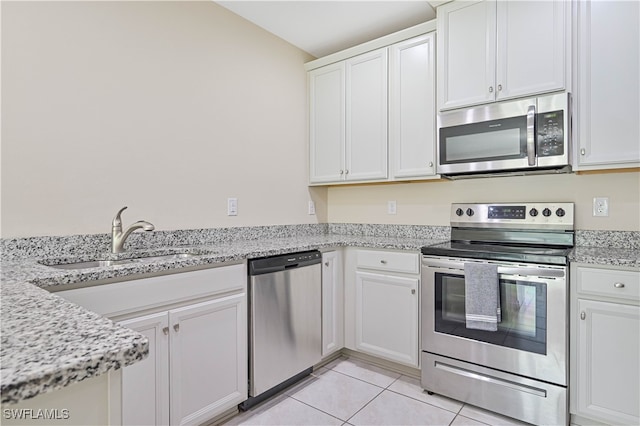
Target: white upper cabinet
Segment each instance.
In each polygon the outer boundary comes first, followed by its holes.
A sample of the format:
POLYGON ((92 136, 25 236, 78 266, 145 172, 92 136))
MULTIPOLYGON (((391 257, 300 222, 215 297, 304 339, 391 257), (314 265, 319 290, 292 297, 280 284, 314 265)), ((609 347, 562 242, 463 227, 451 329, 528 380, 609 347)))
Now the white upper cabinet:
POLYGON ((332 182, 342 180, 344 172, 345 125, 345 73, 344 62, 341 62, 313 70, 309 72, 310 118, 310 183, 332 182))
POLYGON ((565 89, 568 38, 567 33, 568 10, 570 3, 563 0, 545 1, 509 1, 479 0, 448 3, 438 8, 438 102, 440 110, 451 109, 565 89))
POLYGON ((387 175, 387 72, 388 63, 387 49, 384 48, 346 60, 346 157, 345 180, 356 181, 378 179, 385 179, 387 175))
POLYGON ((575 136, 576 156, 573 169, 580 170, 608 169, 640 166, 640 4, 636 1, 579 1, 577 5, 577 50, 575 108, 574 116, 577 123, 575 136))
POLYGON ((568 38, 566 27, 570 2, 564 0, 554 1, 498 1, 497 6, 497 39, 496 100, 527 96, 532 94, 562 90, 565 86, 566 64, 568 62, 565 48, 568 38))
POLYGON ((390 60, 389 75, 389 138, 391 178, 396 179, 435 176, 435 34, 431 33, 392 45, 389 49, 390 60))
POLYGON ((346 181, 362 181, 387 179, 387 49, 384 48, 314 70, 309 72, 310 110, 310 183, 330 183, 346 181))
POLYGON ((309 107, 309 184, 331 184, 439 178, 435 173, 435 48, 436 36, 434 32, 436 25, 434 20, 308 63, 309 107))
POLYGON ((495 1, 476 1, 472 2, 460 1, 446 4, 438 8, 437 28, 438 40, 437 58, 438 80, 438 103, 440 109, 449 109, 469 105, 486 103, 494 100, 496 39, 496 6, 495 1))

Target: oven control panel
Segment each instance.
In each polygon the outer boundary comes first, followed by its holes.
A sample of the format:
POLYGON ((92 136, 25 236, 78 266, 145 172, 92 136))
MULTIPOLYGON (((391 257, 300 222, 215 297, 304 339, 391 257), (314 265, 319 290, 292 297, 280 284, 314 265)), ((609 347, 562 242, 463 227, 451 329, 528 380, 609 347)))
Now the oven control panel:
POLYGON ((451 225, 461 227, 491 227, 559 229, 573 230, 574 225, 574 203, 514 202, 516 203, 453 203, 451 209, 451 225))

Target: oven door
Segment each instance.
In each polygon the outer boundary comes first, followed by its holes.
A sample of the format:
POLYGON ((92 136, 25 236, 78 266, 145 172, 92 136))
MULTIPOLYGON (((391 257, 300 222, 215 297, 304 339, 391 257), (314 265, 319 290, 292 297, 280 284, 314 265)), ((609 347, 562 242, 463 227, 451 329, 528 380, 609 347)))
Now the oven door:
POLYGON ((424 256, 422 268, 422 350, 431 353, 565 386, 567 382, 567 321, 568 309, 566 267, 546 265, 526 265, 503 262, 498 266, 502 317, 496 332, 465 328, 465 297, 464 262, 485 262, 474 259, 460 259, 424 256))

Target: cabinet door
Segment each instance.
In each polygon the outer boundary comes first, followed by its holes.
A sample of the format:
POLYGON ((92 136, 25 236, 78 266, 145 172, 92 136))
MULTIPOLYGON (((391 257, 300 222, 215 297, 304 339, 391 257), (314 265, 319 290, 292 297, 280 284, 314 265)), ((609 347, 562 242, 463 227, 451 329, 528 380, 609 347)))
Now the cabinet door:
POLYGON ((310 130, 310 183, 316 183, 337 182, 343 179, 344 163, 345 117, 345 82, 344 61, 336 64, 329 65, 309 72, 310 114, 309 120, 310 130))
POLYGON ((144 360, 124 368, 122 372, 122 425, 164 425, 169 423, 169 355, 168 316, 166 312, 153 314, 120 322, 119 324, 139 332, 149 339, 149 356, 144 360))
POLYGON ((391 165, 393 178, 405 178, 429 176, 435 175, 435 138, 436 134, 435 123, 435 33, 408 40, 390 47, 389 147, 392 158, 391 165))
POLYGON ((564 0, 548 1, 498 1, 497 6, 497 40, 496 99, 512 98, 563 89, 565 84, 567 32, 566 31, 567 9, 571 4, 564 0))
POLYGON ((602 420, 611 424, 623 424, 636 425, 640 424, 640 411, 639 407, 640 393, 640 308, 636 306, 578 299, 578 308, 580 319, 574 319, 578 322, 577 367, 577 388, 573 394, 577 401, 577 414, 602 420))
POLYGON ((577 91, 575 98, 577 102, 576 120, 578 124, 577 141, 577 164, 573 167, 579 170, 636 167, 640 166, 640 43, 640 3, 636 1, 582 1, 577 3, 578 11, 578 36, 577 91))
POLYGON ((438 107, 442 110, 495 101, 496 16, 496 0, 476 0, 447 3, 437 8, 437 27, 438 107))
POLYGON ((345 180, 360 180, 387 179, 387 68, 388 64, 386 47, 384 48, 346 60, 346 159, 345 180))
POLYGON ((322 356, 324 357, 340 349, 344 346, 344 294, 342 274, 342 266, 340 260, 340 256, 338 252, 334 252, 323 253, 322 282, 322 356))
POLYGON ((365 352, 408 365, 417 367, 419 351, 418 344, 418 291, 419 283, 418 278, 401 277, 356 271, 356 349, 365 352))
POLYGON ((176 309, 169 311, 171 358, 170 362, 171 372, 171 425, 177 425, 202 423, 247 399, 247 325, 246 294, 242 293, 176 309))

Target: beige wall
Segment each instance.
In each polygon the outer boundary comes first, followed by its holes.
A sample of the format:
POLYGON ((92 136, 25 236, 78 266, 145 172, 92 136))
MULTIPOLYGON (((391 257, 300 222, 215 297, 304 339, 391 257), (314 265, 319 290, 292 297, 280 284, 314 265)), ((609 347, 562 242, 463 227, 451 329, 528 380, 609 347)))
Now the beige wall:
POLYGON ((575 224, 578 229, 625 230, 640 231, 640 172, 624 172, 618 173, 577 175, 573 174, 512 177, 414 183, 403 183, 379 185, 334 187, 328 190, 328 222, 390 223, 399 224, 449 225, 450 204, 454 202, 486 202, 539 201, 574 202, 576 206, 575 224), (610 197, 610 217, 592 217, 592 199, 597 196, 610 197), (390 199, 397 201, 397 215, 387 215, 387 203, 390 199))
POLYGON ((163 229, 311 223, 326 220, 326 190, 307 188, 306 155, 306 74, 302 65, 313 57, 211 2, 12 2, 2 1, 2 237, 75 234, 110 232, 111 219, 120 206, 129 206, 123 217, 125 225, 143 218, 163 229), (226 198, 238 197, 239 216, 226 216, 226 198), (307 215, 308 200, 312 198, 318 202, 320 216, 307 215))
POLYGON ((450 202, 547 200, 576 202, 576 225, 583 229, 640 230, 639 172, 589 175, 534 176, 455 181, 308 188, 306 166, 306 75, 302 65, 312 57, 211 2, 0 2, 1 7, 2 30, 1 237, 109 233, 111 220, 118 207, 129 205, 124 217, 125 225, 142 218, 153 222, 158 229, 172 229, 328 222, 354 222, 447 225, 450 202), (591 201, 594 196, 608 196, 611 200, 611 215, 607 218, 591 217, 591 201), (226 198, 239 198, 239 216, 226 216, 226 198), (386 214, 387 200, 397 200, 397 215, 386 214), (307 215, 307 200, 315 199, 318 216, 307 215))

